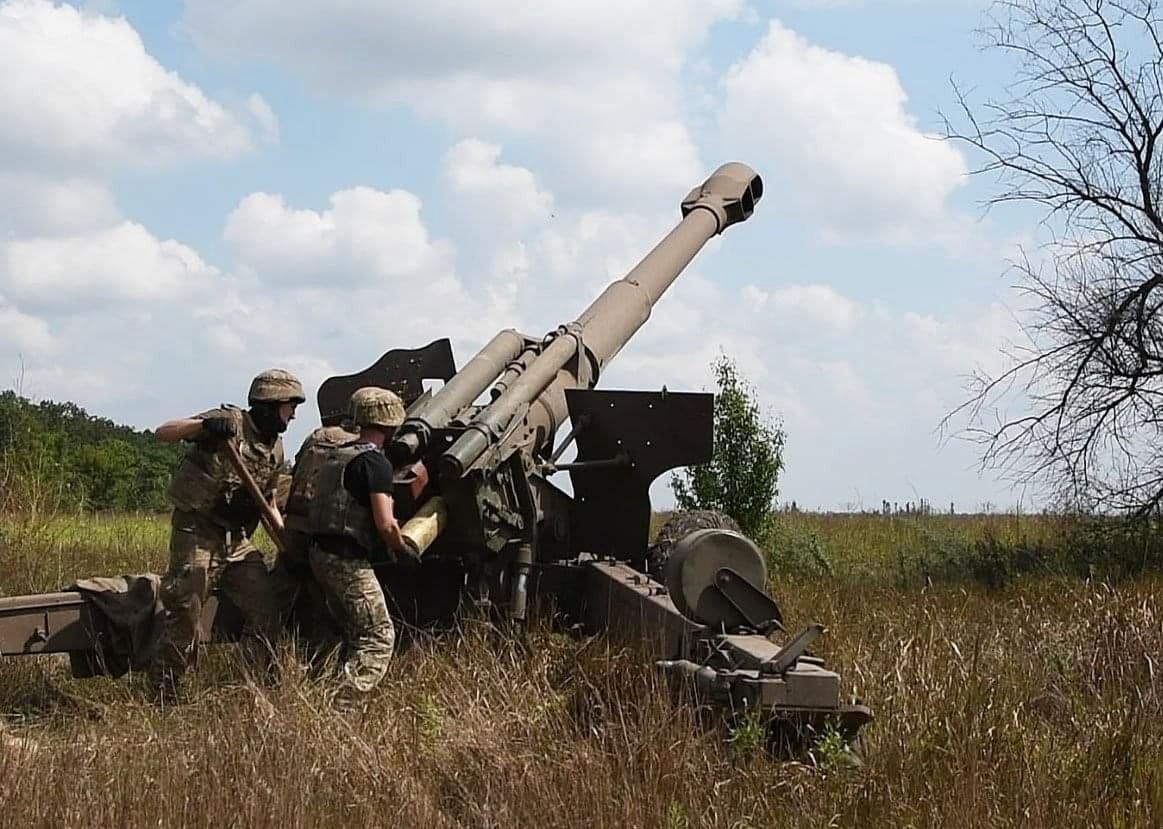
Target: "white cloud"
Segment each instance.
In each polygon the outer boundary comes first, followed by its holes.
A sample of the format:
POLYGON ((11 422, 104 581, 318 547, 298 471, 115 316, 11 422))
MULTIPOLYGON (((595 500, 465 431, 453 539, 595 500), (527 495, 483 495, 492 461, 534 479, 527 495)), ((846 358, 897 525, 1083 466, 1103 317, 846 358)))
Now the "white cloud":
POLYGON ((280 128, 277 116, 270 104, 258 93, 253 93, 246 98, 246 109, 255 120, 260 130, 260 135, 265 144, 278 144, 280 137, 280 128))
POLYGON ((702 163, 689 130, 682 71, 715 22, 738 15, 742 0, 672 0, 663 11, 650 0, 600 0, 584 3, 561 0, 532 4, 518 0, 445 0, 416 4, 356 0, 341 4, 315 0, 287 3, 276 0, 189 0, 183 21, 198 45, 211 52, 244 61, 259 60, 278 65, 333 94, 375 104, 403 103, 468 133, 531 137, 556 162, 552 171, 554 189, 565 187, 588 198, 640 198, 647 193, 669 192, 675 180, 686 182, 701 171, 702 163))
MULTIPOLYGON (((672 225, 676 217, 578 210, 565 205, 527 168, 505 163, 497 146, 465 141, 445 155, 444 182, 451 198, 481 199, 517 221, 496 223, 496 233, 439 238, 426 227, 419 199, 407 191, 359 188, 337 191, 322 210, 292 205, 281 195, 255 192, 241 201, 223 230, 237 258, 223 275, 176 241, 160 241, 131 223, 45 242, 20 242, 15 282, 7 267, 0 310, 6 373, 19 371, 16 354, 24 355, 30 392, 74 399, 145 425, 241 395, 251 374, 270 364, 298 371, 311 388, 330 374, 358 372, 386 350, 450 335, 461 363, 498 328, 516 325, 534 336, 576 316, 607 282, 622 276, 672 225), (182 290, 197 285, 197 297, 181 302, 182 290), (548 206, 556 216, 549 222, 536 218, 548 206), (490 263, 483 271, 464 265, 465 261, 490 263)), ((964 505, 991 497, 994 487, 973 483, 968 452, 955 446, 936 456, 936 423, 958 396, 957 374, 984 356, 1003 328, 1001 308, 969 308, 946 314, 911 312, 862 303, 824 284, 722 286, 702 275, 715 261, 712 248, 682 276, 601 381, 604 388, 709 388, 709 365, 723 348, 759 388, 763 401, 784 417, 789 439, 784 495, 806 505, 836 506, 837 476, 872 498, 910 499, 913 485, 936 501, 949 494, 964 505)), ((309 408, 288 436, 292 446, 312 424, 309 408)))
POLYGON ((33 166, 57 172, 64 166, 97 170, 111 162, 141 166, 193 157, 230 158, 250 148, 252 140, 248 129, 236 116, 148 55, 136 30, 124 18, 113 18, 39 0, 8 0, 0 5, 0 134, 0 149, 5 167, 23 169, 33 166))
POLYGON ((6 350, 10 349, 19 353, 48 351, 54 343, 48 324, 43 320, 21 312, 0 296, 0 347, 6 350))
POLYGON ((272 0, 193 0, 186 4, 185 23, 201 46, 236 57, 260 56, 293 65, 313 82, 346 95, 395 99, 405 86, 427 80, 435 87, 454 78, 487 90, 489 80, 543 78, 572 80, 585 73, 647 66, 665 73, 679 69, 685 50, 700 40, 713 21, 736 14, 742 4, 736 0, 675 0, 663 15, 650 0, 598 0, 583 5, 566 0, 551 0, 535 5, 512 0, 485 2, 442 0, 420 4, 385 4, 372 0, 353 0, 339 5, 316 0, 287 4, 272 0))
POLYGON ((1000 351, 1001 346, 1021 339, 1019 319, 1014 309, 1028 303, 1023 295, 1015 295, 1006 303, 995 301, 975 309, 973 327, 965 326, 958 315, 940 316, 931 313, 905 312, 901 315, 902 335, 906 338, 909 350, 928 354, 931 359, 946 367, 949 371, 966 373, 977 370, 993 374, 1001 371, 1006 359, 1000 351))
POLYGON ((951 146, 922 131, 906 107, 907 96, 894 69, 889 65, 833 51, 814 44, 777 21, 772 21, 764 38, 747 57, 731 67, 724 82, 726 98, 719 118, 724 140, 738 154, 749 159, 766 178, 769 192, 780 194, 782 207, 790 214, 803 214, 822 235, 835 238, 871 238, 903 242, 928 237, 948 221, 946 199, 964 180, 967 170, 965 159, 951 146))
POLYGON ((531 171, 523 167, 499 163, 501 147, 477 139, 464 139, 451 148, 444 158, 444 177, 452 198, 452 207, 469 222, 495 226, 501 222, 512 232, 519 234, 532 222, 549 216, 553 208, 553 196, 539 185, 531 171))
MULTIPOLYGON (((0 6, 0 109, 16 115, 0 123, 0 369, 11 377, 25 358, 30 392, 80 400, 102 412, 145 425, 243 394, 250 375, 269 364, 293 368, 312 387, 329 374, 359 371, 385 350, 451 335, 461 362, 498 328, 516 325, 534 336, 575 317, 610 280, 621 277, 675 223, 677 199, 705 173, 690 110, 705 106, 734 152, 757 164, 769 183, 764 212, 794 211, 824 235, 908 241, 949 224, 946 202, 965 168, 959 155, 923 136, 892 67, 819 48, 777 23, 723 81, 726 103, 696 102, 685 82, 713 23, 740 11, 737 1, 674 3, 665 15, 645 0, 591 4, 402 4, 192 0, 186 22, 200 44, 238 57, 279 63, 318 87, 369 103, 404 103, 464 132, 442 160, 441 192, 423 193, 449 221, 435 233, 416 193, 351 186, 307 205, 275 192, 249 194, 225 220, 226 258, 217 269, 191 248, 122 217, 105 182, 119 165, 132 169, 187 158, 231 158, 260 141, 278 141, 279 119, 257 94, 224 106, 156 62, 127 22, 43 3, 9 2, 0 6), (536 168, 502 154, 501 144, 537 147, 536 168)), ((936 456, 927 437, 958 394, 957 374, 991 358, 993 342, 1007 331, 1001 307, 968 307, 942 314, 861 303, 824 283, 779 285, 762 265, 741 267, 730 288, 710 280, 717 242, 683 275, 602 380, 605 388, 709 387, 709 364, 723 348, 759 387, 764 400, 785 416, 790 439, 785 493, 805 503, 833 506, 838 478, 875 497, 909 498, 909 482, 937 498, 974 489, 962 475, 968 454, 936 456)), ((306 410, 292 442, 311 424, 306 410)))
POLYGON ((230 280, 184 243, 160 237, 120 213, 109 181, 122 169, 140 170, 189 159, 229 159, 253 146, 252 125, 264 141, 277 139, 277 118, 257 94, 233 107, 217 102, 148 55, 136 30, 107 3, 89 3, 84 10, 37 0, 0 0, 0 251, 0 376, 7 376, 27 394, 77 400, 139 422, 133 411, 156 412, 156 403, 181 392, 173 387, 172 377, 188 370, 210 378, 224 368, 206 361, 216 334, 191 310, 230 293, 230 280))
MULTIPOLYGON (((944 313, 921 313, 857 301, 824 286, 802 286, 783 295, 798 299, 786 305, 783 316, 771 305, 777 293, 748 284, 735 292, 698 277, 708 261, 696 262, 695 273, 684 274, 659 305, 654 318, 612 366, 602 384, 607 387, 714 388, 709 364, 722 353, 729 354, 756 389, 768 410, 782 416, 788 436, 783 494, 807 507, 841 508, 850 486, 876 504, 882 498, 903 502, 921 496, 971 509, 984 500, 1006 500, 998 483, 976 477, 974 448, 956 441, 942 446, 938 429, 941 419, 964 398, 963 376, 979 364, 996 368, 998 345, 1018 332, 1005 304, 998 302, 963 307, 944 313), (826 313, 837 306, 845 308, 843 325, 834 325, 826 313), (799 299, 814 296, 827 302, 798 304, 799 299), (826 315, 814 321, 809 315, 814 309, 826 315)), ((655 497, 665 497, 664 487, 657 486, 655 497)))
MULTIPOLYGON (((781 286, 763 295, 762 307, 768 309, 779 321, 811 326, 839 332, 850 328, 861 311, 855 303, 829 286, 822 284, 781 286)), ((745 286, 744 297, 754 296, 758 289, 753 286, 745 286)))
POLYGON ((715 22, 747 15, 740 0, 677 0, 661 15, 656 4, 640 0, 579 4, 561 0, 534 7, 516 0, 389 5, 363 0, 337 5, 319 0, 288 4, 270 0, 190 0, 183 22, 201 47, 214 54, 277 65, 332 94, 374 104, 403 104, 470 134, 536 142, 546 183, 568 201, 641 207, 707 172, 693 127, 706 111, 719 126, 714 162, 737 156, 757 165, 788 212, 803 216, 825 239, 934 240, 951 246, 966 230, 952 225, 945 201, 962 182, 967 165, 956 149, 927 135, 907 107, 907 96, 893 67, 821 47, 774 20, 753 50, 730 68, 716 97, 707 94, 706 64, 700 50, 715 22))
POLYGON ((2 169, 4 161, 0 158, 0 245, 4 239, 37 234, 75 233, 108 226, 118 220, 119 214, 112 194, 107 187, 94 181, 82 178, 61 179, 2 169))
POLYGON ((218 274, 191 249, 173 240, 160 241, 142 226, 131 222, 123 222, 109 228, 65 237, 21 239, 10 243, 0 252, 0 284, 6 293, 25 307, 75 313, 89 313, 117 302, 144 302, 181 299, 218 274))
POLYGON ((339 290, 359 285, 380 284, 386 287, 401 287, 406 280, 423 278, 429 291, 443 282, 451 288, 451 251, 446 244, 431 239, 420 215, 422 203, 414 194, 403 190, 381 191, 363 186, 335 192, 330 198, 329 210, 291 209, 279 195, 258 192, 245 197, 228 218, 223 236, 237 247, 242 264, 271 276, 274 283, 332 284, 339 290))

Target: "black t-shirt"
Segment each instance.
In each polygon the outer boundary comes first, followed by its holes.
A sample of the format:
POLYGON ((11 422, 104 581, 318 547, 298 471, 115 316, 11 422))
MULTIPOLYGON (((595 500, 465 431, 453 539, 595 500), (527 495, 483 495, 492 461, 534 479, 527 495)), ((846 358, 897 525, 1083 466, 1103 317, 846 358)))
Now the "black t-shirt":
POLYGON ((344 469, 343 482, 345 488, 361 506, 370 507, 370 493, 381 493, 392 494, 394 471, 389 459, 380 450, 372 450, 363 453, 351 460, 344 469))
MULTIPOLYGON (((394 471, 390 461, 380 450, 370 449, 350 460, 344 470, 343 479, 344 487, 358 503, 370 509, 370 493, 381 493, 392 494, 394 471)), ((315 539, 324 550, 334 555, 349 558, 368 558, 368 551, 364 550, 351 539, 344 536, 320 536, 315 539)))

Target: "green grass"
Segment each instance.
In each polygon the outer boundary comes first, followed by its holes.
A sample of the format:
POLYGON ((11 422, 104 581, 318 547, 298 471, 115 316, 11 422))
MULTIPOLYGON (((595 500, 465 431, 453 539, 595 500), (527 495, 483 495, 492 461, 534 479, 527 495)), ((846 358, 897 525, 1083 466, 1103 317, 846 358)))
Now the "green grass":
MULTIPOLYGON (((0 596, 55 590, 79 578, 96 575, 111 576, 147 572, 164 572, 168 558, 169 515, 145 514, 102 514, 59 515, 46 519, 26 520, 12 516, 0 516, 0 596)), ((262 532, 256 536, 255 543, 269 555, 274 548, 262 532)))
POLYGON ((937 581, 954 582, 975 581, 995 585, 1026 573, 1038 575, 1067 572, 1077 568, 1075 547, 1082 540, 1076 522, 1052 516, 987 515, 911 515, 822 514, 784 512, 774 518, 774 527, 763 540, 772 570, 778 576, 830 577, 863 584, 888 581, 902 585, 922 585, 937 581))
POLYGON ((165 568, 168 539, 168 519, 153 515, 79 515, 55 517, 43 520, 23 520, 10 516, 0 520, 0 596, 57 590, 79 577, 161 571, 165 568))
MULTIPOLYGON (((465 634, 426 642, 398 658, 364 716, 336 716, 325 706, 327 683, 308 678, 285 646, 283 685, 271 691, 249 686, 229 646, 213 648, 193 681, 194 701, 162 712, 145 702, 137 681, 71 681, 60 658, 0 660, 0 706, 12 734, 34 738, 36 752, 0 748, 0 812, 7 825, 473 826, 1013 826, 1157 826, 1163 824, 1163 580, 1151 574, 1111 581, 1033 570, 990 588, 972 578, 934 579, 930 587, 900 560, 940 559, 942 539, 958 549, 1068 548, 1072 529, 1045 518, 780 515, 785 539, 814 538, 833 568, 830 576, 772 574, 775 589, 791 625, 821 620, 829 629, 818 650, 877 715, 864 737, 865 766, 856 770, 839 761, 840 747, 825 741, 818 765, 774 762, 762 752, 747 721, 737 724, 735 734, 708 728, 661 687, 642 656, 599 639, 590 642, 536 628, 530 658, 471 624, 465 634)), ((6 593, 52 589, 79 576, 158 569, 164 561, 164 518, 73 518, 36 530, 0 523, 0 586, 6 593)))

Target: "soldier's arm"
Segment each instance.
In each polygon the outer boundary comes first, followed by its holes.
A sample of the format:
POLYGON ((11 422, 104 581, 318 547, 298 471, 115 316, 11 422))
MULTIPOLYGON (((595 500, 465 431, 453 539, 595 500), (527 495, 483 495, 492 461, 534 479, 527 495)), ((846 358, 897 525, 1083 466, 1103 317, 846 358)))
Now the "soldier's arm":
POLYGON ((397 552, 405 552, 406 549, 400 526, 394 515, 393 500, 391 495, 381 492, 373 492, 368 495, 374 522, 377 530, 390 550, 397 552))
POLYGON ((204 437, 208 421, 227 421, 226 412, 221 409, 212 409, 191 417, 169 420, 157 427, 154 431, 156 438, 165 443, 173 443, 183 440, 193 441, 204 437))
POLYGON ((157 427, 154 431, 155 437, 163 443, 173 443, 183 440, 192 440, 201 434, 203 427, 203 420, 196 418, 182 418, 167 421, 157 427))

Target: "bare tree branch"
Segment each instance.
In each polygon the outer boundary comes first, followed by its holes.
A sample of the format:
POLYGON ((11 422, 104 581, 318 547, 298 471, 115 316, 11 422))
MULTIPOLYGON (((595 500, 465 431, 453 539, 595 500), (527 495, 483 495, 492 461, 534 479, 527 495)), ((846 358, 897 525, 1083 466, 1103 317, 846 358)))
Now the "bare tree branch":
POLYGON ((981 444, 983 465, 1002 469, 1018 480, 1048 484, 1073 507, 1151 514, 1163 508, 1163 213, 1163 172, 1159 144, 1163 129, 1163 21, 1158 0, 997 0, 984 33, 987 45, 1016 63, 1014 79, 1002 99, 975 103, 957 86, 958 121, 946 120, 946 137, 967 147, 978 160, 974 173, 994 177, 1000 186, 988 204, 1028 203, 1044 208, 1043 226, 1055 235, 1034 259, 1024 255, 1014 266, 1028 310, 1021 320, 1024 341, 1003 351, 1010 364, 994 376, 980 374, 971 379, 970 397, 945 419, 946 426, 964 421, 961 434, 981 444))

